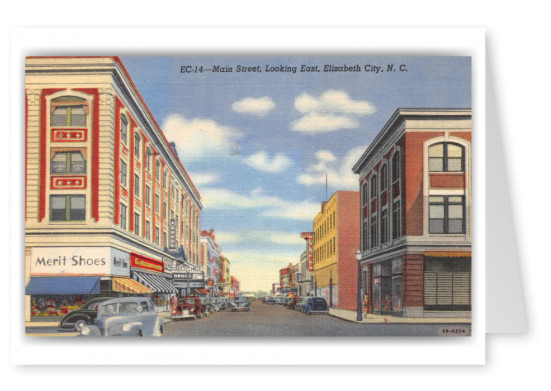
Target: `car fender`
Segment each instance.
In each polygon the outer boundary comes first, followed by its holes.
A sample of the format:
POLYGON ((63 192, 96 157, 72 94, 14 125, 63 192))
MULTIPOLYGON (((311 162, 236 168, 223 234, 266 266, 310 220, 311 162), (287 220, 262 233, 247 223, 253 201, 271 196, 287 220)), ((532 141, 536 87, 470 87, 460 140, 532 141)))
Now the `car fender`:
POLYGON ((144 330, 143 329, 143 323, 138 321, 133 321, 135 322, 129 322, 122 325, 122 329, 123 335, 133 335, 140 329, 144 330))
POLYGON ((85 319, 89 324, 93 323, 93 321, 91 317, 85 314, 81 313, 77 313, 73 314, 70 314, 64 318, 62 320, 60 323, 60 327, 68 327, 65 325, 69 324, 72 326, 75 322, 77 320, 81 319, 85 319))

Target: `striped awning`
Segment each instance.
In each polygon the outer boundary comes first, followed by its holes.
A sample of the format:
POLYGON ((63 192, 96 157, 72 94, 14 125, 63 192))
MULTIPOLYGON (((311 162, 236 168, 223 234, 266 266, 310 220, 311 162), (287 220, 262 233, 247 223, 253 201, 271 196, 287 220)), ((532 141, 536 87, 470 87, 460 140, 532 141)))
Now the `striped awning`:
POLYGON ((136 280, 150 288, 155 292, 160 293, 178 293, 178 290, 164 277, 146 273, 137 272, 133 272, 133 276, 136 280))
POLYGON ((471 252, 459 251, 425 251, 422 255, 429 257, 442 257, 449 258, 447 257, 454 258, 470 258, 471 256, 471 252))
POLYGON ((154 292, 147 287, 132 279, 126 278, 114 277, 112 287, 113 291, 125 293, 140 294, 150 294, 154 292))

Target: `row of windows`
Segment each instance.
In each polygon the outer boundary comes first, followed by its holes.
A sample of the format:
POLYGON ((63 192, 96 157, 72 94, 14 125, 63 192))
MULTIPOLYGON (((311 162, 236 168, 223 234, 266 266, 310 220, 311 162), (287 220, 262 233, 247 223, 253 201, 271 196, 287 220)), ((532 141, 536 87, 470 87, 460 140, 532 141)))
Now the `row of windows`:
POLYGON ((317 263, 325 259, 325 258, 333 256, 336 252, 336 238, 333 238, 324 244, 314 251, 314 262, 317 263))
MULTIPOLYGON (((388 189, 388 168, 387 164, 383 164, 379 172, 379 177, 375 174, 373 174, 369 182, 369 191, 368 188, 368 184, 366 181, 362 187, 362 205, 364 206, 368 205, 369 200, 377 198, 378 194, 383 192, 388 189)), ((394 183, 398 181, 400 177, 400 153, 396 152, 393 156, 391 162, 391 183, 394 183)))
POLYGON ((328 216, 325 221, 318 226, 314 233, 314 240, 318 240, 322 238, 332 230, 336 225, 336 213, 334 210, 333 213, 328 215, 328 216))

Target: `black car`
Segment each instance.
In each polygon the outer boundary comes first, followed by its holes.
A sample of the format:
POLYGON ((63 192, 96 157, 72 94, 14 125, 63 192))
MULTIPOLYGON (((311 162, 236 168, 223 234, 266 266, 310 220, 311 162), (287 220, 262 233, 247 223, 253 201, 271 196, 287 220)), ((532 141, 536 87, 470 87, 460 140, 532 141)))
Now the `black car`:
POLYGON ((93 324, 94 320, 97 316, 98 308, 101 303, 107 300, 112 299, 111 297, 98 297, 89 300, 85 303, 78 309, 70 312, 64 316, 59 325, 60 328, 69 329, 73 329, 80 332, 84 326, 89 324, 93 324))
POLYGON ((324 314, 328 314, 329 310, 329 307, 324 297, 309 297, 306 302, 306 303, 301 306, 302 312, 308 314, 319 313, 324 314))

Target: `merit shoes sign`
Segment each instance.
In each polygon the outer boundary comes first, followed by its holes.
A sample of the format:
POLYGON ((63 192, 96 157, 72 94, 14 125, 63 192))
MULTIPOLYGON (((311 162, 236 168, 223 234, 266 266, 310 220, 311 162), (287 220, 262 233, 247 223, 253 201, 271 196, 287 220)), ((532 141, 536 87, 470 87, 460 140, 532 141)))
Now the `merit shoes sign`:
POLYGON ((31 250, 31 275, 108 275, 129 276, 130 254, 111 247, 33 247, 31 250))

